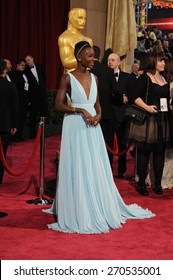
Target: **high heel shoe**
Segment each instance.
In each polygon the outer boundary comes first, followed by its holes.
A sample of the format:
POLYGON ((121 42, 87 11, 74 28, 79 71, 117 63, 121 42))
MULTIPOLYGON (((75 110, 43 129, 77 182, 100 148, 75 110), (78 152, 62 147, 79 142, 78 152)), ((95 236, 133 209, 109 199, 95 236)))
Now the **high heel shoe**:
POLYGON ((162 186, 155 186, 153 189, 156 194, 161 195, 163 194, 162 186))
POLYGON ((148 196, 149 194, 146 188, 146 186, 140 186, 138 185, 136 189, 138 193, 144 196, 148 196))

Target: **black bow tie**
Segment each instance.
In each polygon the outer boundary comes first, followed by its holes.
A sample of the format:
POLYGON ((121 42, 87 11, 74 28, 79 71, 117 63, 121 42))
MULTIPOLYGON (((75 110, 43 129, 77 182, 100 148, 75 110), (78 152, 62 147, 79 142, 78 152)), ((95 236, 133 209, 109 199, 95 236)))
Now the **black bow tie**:
POLYGON ((34 65, 30 67, 30 69, 34 68, 34 65))
POLYGON ((113 74, 115 75, 113 76, 118 77, 118 72, 117 72, 113 74))

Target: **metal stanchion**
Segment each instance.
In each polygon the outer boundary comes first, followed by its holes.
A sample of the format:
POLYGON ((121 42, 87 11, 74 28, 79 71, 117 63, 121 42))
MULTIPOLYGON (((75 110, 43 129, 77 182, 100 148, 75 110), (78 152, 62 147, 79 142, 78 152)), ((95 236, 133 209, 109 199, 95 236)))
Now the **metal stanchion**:
POLYGON ((45 143, 45 117, 41 117, 40 120, 39 126, 42 127, 42 131, 40 145, 40 186, 39 197, 36 199, 32 200, 28 200, 27 203, 32 204, 43 205, 48 204, 52 204, 53 200, 50 200, 46 198, 44 198, 44 163, 45 147, 44 149, 45 143))

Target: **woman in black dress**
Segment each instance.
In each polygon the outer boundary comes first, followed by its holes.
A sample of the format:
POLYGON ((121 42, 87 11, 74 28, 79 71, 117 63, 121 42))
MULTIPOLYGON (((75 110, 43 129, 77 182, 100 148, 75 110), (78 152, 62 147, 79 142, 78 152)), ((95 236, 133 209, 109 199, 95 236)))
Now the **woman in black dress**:
POLYGON ((163 194, 161 183, 164 165, 166 144, 169 140, 169 120, 168 116, 169 106, 169 101, 170 97, 169 86, 167 82, 161 73, 164 71, 165 65, 165 59, 163 53, 153 53, 149 56, 146 69, 146 73, 142 75, 136 80, 134 93, 135 95, 135 104, 146 110, 149 114, 149 115, 145 123, 141 125, 136 123, 133 120, 130 125, 129 136, 129 141, 133 141, 136 143, 137 151, 137 172, 139 179, 137 187, 137 191, 142 195, 148 195, 148 190, 146 189, 145 180, 147 175, 149 159, 150 159, 150 154, 153 153, 153 165, 155 181, 154 184, 154 192, 159 195, 163 194), (148 92, 147 99, 146 101, 147 84, 148 86, 148 92))

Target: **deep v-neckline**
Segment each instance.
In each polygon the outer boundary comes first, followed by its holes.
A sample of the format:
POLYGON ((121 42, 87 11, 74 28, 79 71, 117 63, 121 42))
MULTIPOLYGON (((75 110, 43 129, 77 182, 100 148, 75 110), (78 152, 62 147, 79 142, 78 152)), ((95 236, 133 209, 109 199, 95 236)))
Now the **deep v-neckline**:
POLYGON ((92 76, 90 72, 90 80, 91 81, 90 84, 89 95, 87 96, 86 92, 83 86, 79 80, 71 73, 71 74, 79 84, 83 90, 84 93, 87 100, 88 101, 89 101, 91 92, 92 80, 92 76))

